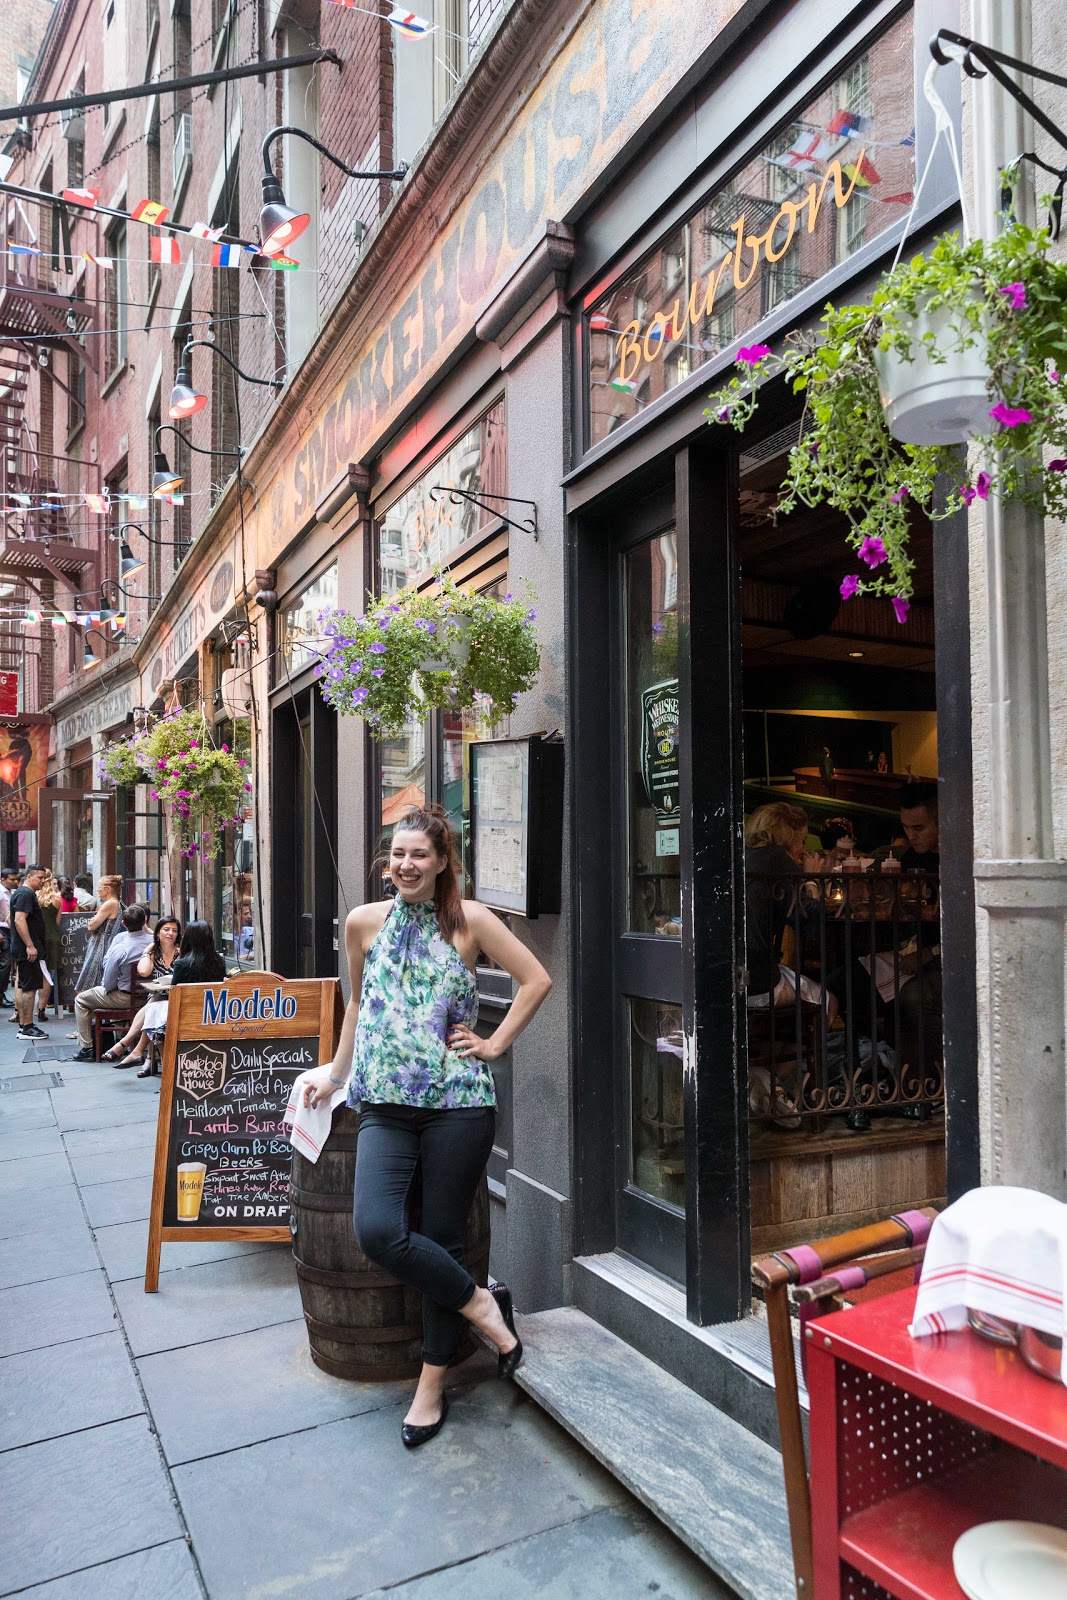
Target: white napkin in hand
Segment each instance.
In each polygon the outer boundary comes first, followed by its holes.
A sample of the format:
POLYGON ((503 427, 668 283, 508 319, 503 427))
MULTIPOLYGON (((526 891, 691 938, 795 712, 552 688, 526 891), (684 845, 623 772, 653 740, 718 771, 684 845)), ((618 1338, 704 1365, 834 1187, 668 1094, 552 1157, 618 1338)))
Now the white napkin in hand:
POLYGON ((968 1307, 1063 1338, 1062 1378, 1067 1384, 1067 1205, 1039 1191, 1009 1186, 989 1186, 969 1191, 938 1216, 931 1228, 910 1333, 916 1337, 967 1327, 968 1307))
POLYGON ((328 1103, 321 1101, 313 1107, 305 1107, 303 1089, 308 1073, 302 1073, 294 1082, 283 1116, 283 1123, 292 1125, 290 1140, 291 1146, 312 1163, 316 1162, 330 1133, 334 1109, 346 1099, 347 1082, 336 1089, 328 1103))

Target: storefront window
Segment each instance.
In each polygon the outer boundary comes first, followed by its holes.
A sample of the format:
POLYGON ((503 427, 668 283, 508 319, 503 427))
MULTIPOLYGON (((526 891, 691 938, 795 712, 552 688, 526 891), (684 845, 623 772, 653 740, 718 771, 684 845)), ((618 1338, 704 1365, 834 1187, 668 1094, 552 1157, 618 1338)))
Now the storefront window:
POLYGON ((628 842, 627 899, 629 931, 680 938, 679 737, 677 586, 677 534, 672 530, 638 546, 624 557, 626 695, 627 699, 628 842))
POLYGON ((594 445, 755 327, 764 318, 901 219, 912 203, 914 183, 913 25, 910 12, 893 24, 812 101, 779 128, 765 146, 591 308, 587 317, 589 442, 594 445))
POLYGON ((150 799, 148 786, 140 785, 133 789, 120 788, 116 792, 116 870, 124 880, 120 896, 124 904, 138 903, 145 906, 153 918, 162 914, 165 849, 164 825, 161 804, 150 799))
POLYGON ((445 494, 432 499, 430 490, 458 488, 483 497, 506 492, 506 444, 504 402, 498 401, 392 505, 383 516, 379 530, 381 593, 389 596, 419 582, 436 565, 448 562, 460 546, 476 537, 494 521, 494 511, 464 500, 454 505, 445 494))
POLYGON ((685 1207, 684 1170, 683 1042, 681 1007, 651 1000, 629 999, 633 1184, 642 1191, 678 1207, 685 1207))
POLYGON ((337 567, 335 563, 321 573, 297 598, 280 611, 280 658, 284 665, 282 671, 294 676, 321 659, 318 651, 310 646, 310 641, 321 637, 322 630, 318 618, 323 610, 334 608, 338 605, 338 588, 337 567))

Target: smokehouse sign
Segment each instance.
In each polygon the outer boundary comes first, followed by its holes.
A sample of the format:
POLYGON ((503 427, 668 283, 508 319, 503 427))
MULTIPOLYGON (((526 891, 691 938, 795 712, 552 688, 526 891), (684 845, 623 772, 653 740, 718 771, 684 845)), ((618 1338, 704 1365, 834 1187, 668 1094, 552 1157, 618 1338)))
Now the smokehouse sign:
POLYGON ((337 980, 289 981, 268 973, 249 973, 212 985, 181 985, 170 993, 159 1109, 145 1291, 156 1292, 162 1241, 243 1239, 289 1241, 289 1186, 291 1149, 281 1121, 296 1076, 332 1057, 341 1006, 337 980))

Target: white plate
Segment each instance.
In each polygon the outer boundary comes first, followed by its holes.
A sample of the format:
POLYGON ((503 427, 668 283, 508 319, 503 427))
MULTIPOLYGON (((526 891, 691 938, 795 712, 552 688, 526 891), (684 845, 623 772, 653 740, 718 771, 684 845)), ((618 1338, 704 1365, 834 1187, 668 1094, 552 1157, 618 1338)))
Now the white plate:
POLYGON ((1067 1593, 1067 1532, 1053 1526, 1023 1521, 998 1521, 978 1525, 960 1537, 953 1548, 953 1563, 956 1578, 969 1600, 1063 1600, 1067 1593))

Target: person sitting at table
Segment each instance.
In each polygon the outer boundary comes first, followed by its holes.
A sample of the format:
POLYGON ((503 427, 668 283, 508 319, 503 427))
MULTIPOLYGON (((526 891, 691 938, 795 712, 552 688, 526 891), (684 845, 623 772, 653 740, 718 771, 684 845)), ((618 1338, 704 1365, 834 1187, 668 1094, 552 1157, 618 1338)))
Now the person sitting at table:
MULTIPOLYGON (((939 918, 935 918, 925 925, 919 951, 907 958, 910 969, 920 968, 900 984, 897 999, 899 1010, 898 1060, 917 1077, 942 1057, 942 973, 939 918)), ((898 798, 901 825, 909 846, 900 858, 903 871, 940 872, 938 796, 937 782, 915 782, 905 785, 898 798)), ((916 1114, 926 1109, 916 1106, 905 1108, 916 1114)))
POLYGON ((136 986, 136 970, 141 957, 151 943, 151 935, 145 927, 147 917, 143 906, 131 905, 121 913, 122 931, 109 944, 100 984, 77 992, 75 1010, 80 1050, 70 1059, 81 1062, 96 1061, 93 1039, 93 1011, 100 1008, 119 1009, 130 1005, 132 992, 136 986))
MULTIPOLYGON (((101 1059, 120 1069, 143 1064, 150 1038, 165 1031, 167 1000, 155 997, 139 1010, 130 1028, 101 1059)), ((152 936, 152 942, 144 952, 137 966, 138 977, 144 982, 158 983, 171 977, 182 934, 180 922, 175 916, 164 916, 159 919, 152 936)))
MULTIPOLYGON (((803 871, 819 871, 822 861, 805 853, 810 820, 802 808, 787 802, 772 802, 756 808, 746 820, 745 833, 747 1006, 752 1010, 791 1005, 798 990, 803 1001, 822 1004, 823 992, 820 985, 781 963, 784 932, 796 915, 805 918, 819 898, 816 886, 802 882, 803 871)), ((835 1003, 827 1013, 831 1018, 837 1013, 835 1003)))
POLYGON ((838 871, 842 862, 856 851, 855 831, 852 823, 848 818, 839 817, 828 819, 820 828, 820 844, 824 854, 823 871, 838 871))

